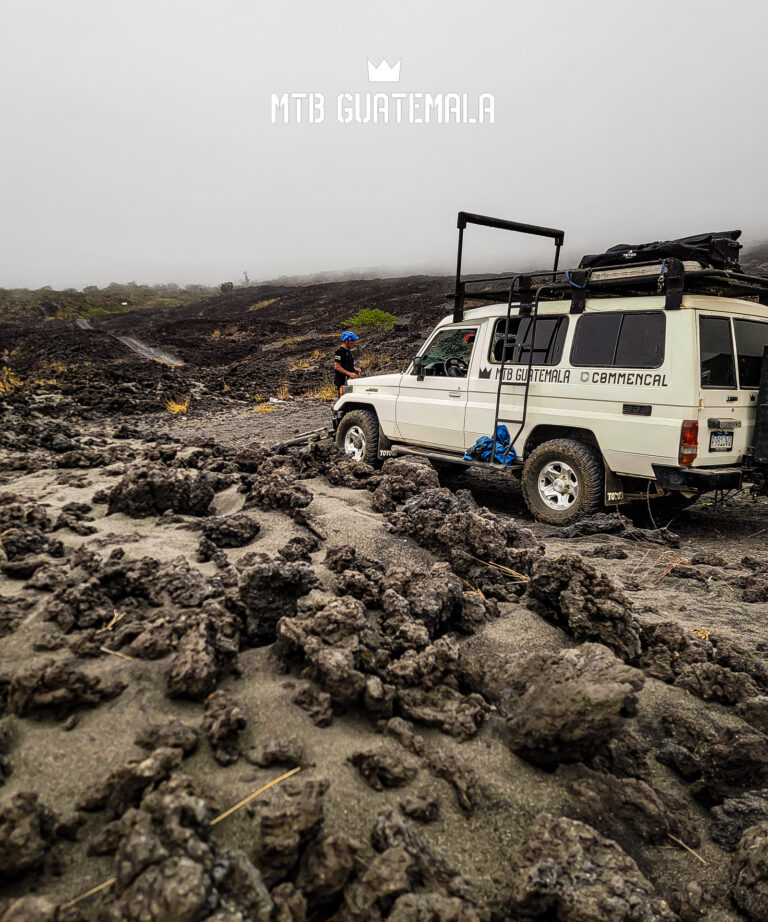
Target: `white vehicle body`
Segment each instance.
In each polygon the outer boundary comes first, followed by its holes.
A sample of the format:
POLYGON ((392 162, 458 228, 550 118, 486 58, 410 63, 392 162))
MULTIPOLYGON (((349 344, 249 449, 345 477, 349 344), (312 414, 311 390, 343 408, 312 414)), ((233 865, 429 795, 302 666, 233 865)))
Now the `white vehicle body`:
MULTIPOLYGON (((499 418, 526 420, 514 444, 518 462, 545 440, 562 437, 588 440, 598 447, 608 473, 653 483, 660 467, 681 469, 681 431, 684 421, 698 422, 697 452, 684 466, 687 471, 732 471, 744 463, 754 424, 762 346, 768 342, 768 310, 756 301, 685 293, 680 310, 666 310, 663 295, 586 299, 584 313, 570 314, 567 300, 543 302, 539 305, 537 339, 531 376, 526 414, 522 407, 529 360, 523 352, 504 366, 507 384, 501 388, 499 418), (617 323, 622 331, 610 363, 600 342, 601 331, 614 329, 617 323), (548 341, 555 327, 557 343, 548 341)), ((507 304, 496 304, 466 310, 460 324, 446 316, 427 339, 418 356, 429 358, 432 344, 444 342, 439 334, 453 330, 458 338, 474 332, 474 343, 468 348, 466 374, 418 374, 415 362, 403 373, 355 379, 334 406, 336 418, 354 408, 367 408, 376 413, 381 433, 380 454, 388 455, 406 448, 444 453, 459 458, 480 436, 493 436, 500 363, 498 354, 499 324, 505 324, 507 304)), ((513 438, 518 426, 508 425, 513 438)))

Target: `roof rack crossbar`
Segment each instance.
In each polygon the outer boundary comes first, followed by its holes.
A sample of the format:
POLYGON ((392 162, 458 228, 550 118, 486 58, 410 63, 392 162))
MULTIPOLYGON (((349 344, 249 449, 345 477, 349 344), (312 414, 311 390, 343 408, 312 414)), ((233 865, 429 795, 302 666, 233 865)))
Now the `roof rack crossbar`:
POLYGON ((493 217, 460 211, 457 220, 458 235, 457 262, 454 301, 453 321, 458 324, 463 320, 466 283, 461 277, 463 246, 463 235, 467 225, 471 224, 553 239, 555 246, 554 266, 551 271, 553 282, 557 273, 560 253, 564 240, 564 231, 558 229, 506 220, 493 217))

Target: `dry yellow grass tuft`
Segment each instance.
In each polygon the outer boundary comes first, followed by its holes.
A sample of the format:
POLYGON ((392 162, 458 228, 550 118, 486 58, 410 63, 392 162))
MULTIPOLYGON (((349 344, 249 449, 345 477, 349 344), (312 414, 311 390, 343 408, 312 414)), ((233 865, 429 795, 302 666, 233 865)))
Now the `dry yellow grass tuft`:
POLYGON ((272 405, 268 404, 263 404, 257 407, 257 412, 262 413, 272 413, 276 411, 276 407, 272 405))
POLYGON ((335 401, 338 395, 336 388, 332 384, 328 384, 305 393, 303 396, 308 399, 331 400, 335 401))
POLYGON ((289 388, 287 384, 282 384, 277 391, 277 397, 281 400, 290 400, 291 396, 289 388))
POLYGON ((175 415, 186 413, 190 404, 190 398, 188 395, 183 402, 178 402, 170 398, 166 399, 165 405, 169 412, 175 415))
POLYGON ((249 307, 248 310, 253 311, 270 305, 274 303, 280 299, 278 298, 269 298, 271 299, 266 299, 256 302, 249 307))
POLYGON ((392 362, 391 356, 387 354, 370 353, 363 356, 359 362, 359 367, 366 372, 375 372, 387 368, 392 362))
POLYGON ((302 360, 293 364, 290 369, 293 371, 308 368, 311 366, 309 361, 302 360))
POLYGON ((211 338, 215 340, 220 338, 222 334, 220 329, 217 329, 212 332, 211 337, 211 338))
POLYGON ((4 366, 0 375, 0 394, 8 395, 21 386, 21 380, 14 374, 10 368, 4 366))

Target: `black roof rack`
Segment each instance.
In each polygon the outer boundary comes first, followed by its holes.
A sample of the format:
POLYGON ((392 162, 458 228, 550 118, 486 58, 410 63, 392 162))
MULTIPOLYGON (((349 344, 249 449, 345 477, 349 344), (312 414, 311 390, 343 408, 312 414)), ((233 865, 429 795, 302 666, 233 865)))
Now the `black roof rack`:
POLYGON ((459 233, 455 292, 447 297, 454 302, 453 321, 462 322, 466 300, 496 303, 510 301, 520 304, 521 313, 526 313, 535 296, 539 301, 571 299, 571 313, 583 312, 587 297, 613 297, 639 295, 665 295, 665 309, 678 309, 681 305, 684 292, 735 298, 749 298, 768 306, 768 278, 750 275, 730 269, 716 269, 697 262, 670 258, 648 262, 583 269, 558 269, 560 251, 564 238, 564 231, 484 216, 459 212, 457 225, 459 233), (553 268, 508 275, 462 277, 463 232, 468 223, 553 238, 555 243, 555 258, 553 268), (487 286, 479 291, 467 287, 478 285, 487 286), (486 287, 506 282, 506 288, 486 287))

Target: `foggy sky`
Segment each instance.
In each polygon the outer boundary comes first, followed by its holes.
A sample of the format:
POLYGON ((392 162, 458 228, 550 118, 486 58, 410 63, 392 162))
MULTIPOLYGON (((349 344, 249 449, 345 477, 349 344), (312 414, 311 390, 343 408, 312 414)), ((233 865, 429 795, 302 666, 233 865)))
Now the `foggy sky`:
MULTIPOLYGON (((472 0, 73 0, 0 0, 0 286, 77 286, 115 281, 207 283, 290 274, 378 266, 450 271, 454 259, 456 211, 462 209, 564 228, 572 259, 596 247, 742 227, 746 241, 768 237, 765 201, 768 128, 764 115, 768 65, 765 43, 768 8, 763 2, 692 0, 472 0), (493 125, 339 125, 334 110, 339 91, 493 92, 496 118, 493 125), (324 92, 329 109, 322 125, 270 124, 270 93, 324 92), (402 60, 400 85, 370 85, 365 69, 367 60, 402 60)), ((479 263, 503 257, 498 245, 478 234, 467 255, 479 263)), ((544 242, 515 249, 504 239, 508 254, 550 256, 544 242)))

